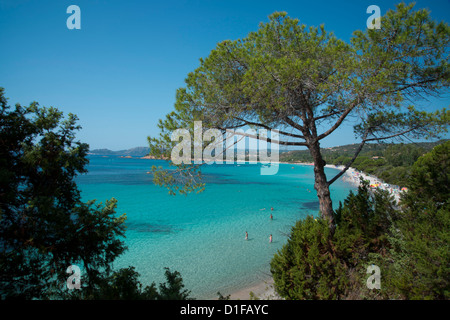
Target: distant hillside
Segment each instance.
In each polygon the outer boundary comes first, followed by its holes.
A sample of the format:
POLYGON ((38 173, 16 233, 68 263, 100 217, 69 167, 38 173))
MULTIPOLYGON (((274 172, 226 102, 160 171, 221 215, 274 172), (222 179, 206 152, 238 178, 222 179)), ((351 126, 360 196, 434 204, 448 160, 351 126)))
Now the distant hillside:
POLYGON ((130 149, 124 150, 114 151, 107 149, 95 149, 90 151, 89 154, 94 155, 101 155, 105 156, 112 155, 121 156, 125 156, 140 157, 148 155, 150 151, 149 147, 136 147, 130 149))
MULTIPOLYGON (((356 169, 374 175, 388 183, 396 185, 407 185, 412 166, 417 159, 424 154, 430 151, 436 146, 446 141, 445 139, 437 142, 432 142, 400 144, 366 144, 356 159, 351 166, 356 169)), ((352 158, 359 144, 351 144, 342 146, 327 148, 322 148, 321 151, 323 158, 327 164, 342 165, 346 165, 352 158)), ((302 162, 311 163, 313 160, 308 150, 299 150, 297 151, 290 151, 280 155, 280 161, 285 162, 302 162)))
MULTIPOLYGON (((405 145, 405 146, 416 147, 426 152, 430 151, 433 147, 447 141, 445 140, 434 142, 410 143, 406 144, 400 143, 401 144, 387 143, 366 143, 363 148, 359 156, 375 157, 383 157, 386 150, 405 145)), ((324 159, 329 163, 336 163, 335 160, 341 157, 353 157, 359 145, 360 144, 351 144, 347 145, 325 148, 321 148, 321 152, 324 159)), ((287 162, 312 162, 312 158, 308 150, 295 150, 282 153, 280 153, 280 161, 287 162)))

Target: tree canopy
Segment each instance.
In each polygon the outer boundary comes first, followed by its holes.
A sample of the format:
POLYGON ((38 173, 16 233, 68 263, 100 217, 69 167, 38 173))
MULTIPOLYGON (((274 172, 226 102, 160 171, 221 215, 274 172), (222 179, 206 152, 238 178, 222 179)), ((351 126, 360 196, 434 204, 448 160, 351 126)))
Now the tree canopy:
POLYGON ((0 87, 0 299, 187 299, 191 291, 185 290, 180 273, 166 269, 165 275, 168 282, 160 284, 158 291, 154 283, 144 288, 138 279, 140 275, 131 267, 113 271, 112 262, 126 250, 124 240, 126 214, 116 215, 116 202, 114 198, 100 204, 94 201, 82 202, 79 190, 74 179, 78 175, 86 172, 88 145, 75 140, 75 133, 79 128, 76 116, 70 113, 65 120, 62 113, 55 108, 40 107, 35 101, 26 107, 16 104, 14 109, 9 106, 4 95, 4 89, 0 87), (66 273, 71 265, 79 266, 81 273, 80 290, 69 290, 66 285, 70 274, 66 273))
POLYGON ((14 109, 8 106, 3 87, 0 92, 0 236, 0 264, 1 268, 0 286, 2 297, 19 297, 28 299, 56 297, 65 286, 68 275, 65 270, 71 265, 79 265, 86 275, 85 280, 91 289, 98 279, 109 272, 112 261, 126 249, 120 238, 126 229, 124 225, 125 215, 117 217, 115 213, 116 199, 107 200, 105 204, 97 204, 93 201, 83 203, 74 179, 76 175, 86 172, 88 145, 75 140, 75 131, 79 129, 76 116, 70 113, 65 120, 62 113, 55 108, 40 107, 35 101, 26 108, 17 103, 14 109))
MULTIPOLYGON (((326 31, 323 25, 316 27, 307 27, 283 12, 276 12, 269 16, 269 22, 261 23, 258 30, 241 39, 223 41, 205 58, 200 59, 200 66, 186 77, 186 86, 177 90, 175 108, 159 125, 161 132, 159 137, 149 138, 152 154, 168 157, 176 142, 171 140, 171 134, 178 128, 193 128, 194 121, 202 121, 203 129, 216 128, 226 134, 227 130, 245 127, 279 130, 280 138, 276 140, 267 138, 267 142, 290 146, 302 146, 308 149, 314 161, 315 187, 319 199, 321 215, 330 222, 330 228, 334 227, 334 215, 328 186, 341 176, 354 160, 366 142, 387 140, 400 137, 421 138, 433 138, 446 131, 449 121, 449 112, 446 108, 433 112, 427 112, 415 107, 416 100, 438 95, 448 89, 450 76, 448 59, 449 53, 450 28, 446 23, 433 21, 427 10, 414 11, 413 6, 402 3, 382 17, 381 28, 354 32, 349 44, 326 31), (320 152, 320 141, 330 135, 349 119, 357 123, 354 127, 355 134, 361 141, 360 147, 342 172, 332 178, 326 177, 324 170, 325 163, 320 152)), ((173 184, 173 180, 156 175, 155 182, 165 186, 173 184)), ((198 178, 192 173, 191 168, 182 168, 181 172, 187 172, 185 177, 198 178)), ((189 191, 202 188, 203 184, 189 183, 189 191)))

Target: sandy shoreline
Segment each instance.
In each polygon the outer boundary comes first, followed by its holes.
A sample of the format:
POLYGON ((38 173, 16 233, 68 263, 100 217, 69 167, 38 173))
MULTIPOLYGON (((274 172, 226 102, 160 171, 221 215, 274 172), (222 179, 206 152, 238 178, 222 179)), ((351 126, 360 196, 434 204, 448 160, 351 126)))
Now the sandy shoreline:
POLYGON ((275 292, 273 285, 273 277, 267 280, 260 283, 231 293, 230 296, 230 300, 250 300, 256 298, 262 300, 274 300, 281 299, 275 292))

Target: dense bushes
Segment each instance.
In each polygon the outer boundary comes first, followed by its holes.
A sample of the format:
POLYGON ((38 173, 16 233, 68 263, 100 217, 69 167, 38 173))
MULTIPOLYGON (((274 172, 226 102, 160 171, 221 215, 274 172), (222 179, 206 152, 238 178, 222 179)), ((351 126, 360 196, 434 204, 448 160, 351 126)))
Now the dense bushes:
POLYGON ((323 219, 310 217, 300 221, 293 227, 287 243, 274 257, 271 262, 271 268, 277 292, 286 299, 360 299, 367 298, 412 299, 450 299, 450 239, 449 174, 448 169, 450 141, 434 148, 432 152, 420 158, 412 167, 408 185, 410 190, 402 199, 400 207, 396 207, 388 192, 377 190, 372 194, 366 183, 360 186, 357 193, 351 193, 336 211, 336 231, 331 235, 323 219), (368 289, 366 283, 368 276, 365 271, 371 263, 380 267, 382 284, 380 290, 368 289))
POLYGON ((329 232, 328 224, 322 219, 309 217, 298 222, 293 228, 287 243, 274 257, 271 263, 271 269, 278 294, 287 299, 341 299, 350 296, 356 288, 362 287, 362 272, 366 266, 360 262, 368 261, 370 252, 382 252, 388 244, 386 232, 396 215, 387 193, 379 191, 374 195, 370 193, 368 185, 363 183, 356 194, 351 193, 337 211, 336 216, 337 227, 333 235, 329 232))
POLYGON ((0 299, 123 299, 186 299, 190 292, 185 290, 179 273, 166 270, 167 283, 161 284, 158 291, 154 283, 143 289, 138 279, 139 274, 131 267, 113 271, 113 261, 127 249, 124 242, 126 215, 116 215, 117 200, 112 199, 100 204, 94 201, 82 202, 80 191, 75 182, 75 176, 86 172, 88 145, 75 140, 75 133, 79 128, 76 116, 69 114, 65 120, 62 113, 55 108, 40 107, 35 101, 27 107, 16 104, 14 108, 10 107, 4 94, 4 89, 0 87, 0 299), (82 271, 81 290, 69 290, 66 285, 69 275, 65 272, 70 265, 77 265, 82 271))
POLYGON ((308 216, 305 220, 299 221, 293 228, 289 241, 273 259, 271 263, 271 270, 278 293, 283 297, 287 299, 334 299, 340 297, 347 284, 346 278, 344 277, 345 269, 337 256, 327 222, 322 219, 315 219, 308 216))
POLYGON ((158 288, 154 282, 149 286, 144 287, 139 280, 140 274, 136 272, 134 267, 131 266, 127 268, 123 268, 113 272, 110 276, 105 278, 96 286, 94 290, 90 290, 87 295, 83 290, 76 290, 71 294, 70 298, 75 299, 115 300, 191 300, 190 296, 190 291, 184 288, 183 280, 180 273, 176 271, 172 272, 169 268, 165 268, 165 274, 166 282, 160 283, 158 288))
POLYGON ((392 281, 391 288, 398 296, 410 299, 450 299, 450 197, 449 186, 450 176, 449 167, 450 141, 447 141, 419 159, 413 166, 408 186, 410 191, 402 198, 402 204, 401 218, 396 225, 399 230, 391 240, 393 249, 392 255, 398 263, 394 264, 383 261, 387 271, 387 280, 392 281))

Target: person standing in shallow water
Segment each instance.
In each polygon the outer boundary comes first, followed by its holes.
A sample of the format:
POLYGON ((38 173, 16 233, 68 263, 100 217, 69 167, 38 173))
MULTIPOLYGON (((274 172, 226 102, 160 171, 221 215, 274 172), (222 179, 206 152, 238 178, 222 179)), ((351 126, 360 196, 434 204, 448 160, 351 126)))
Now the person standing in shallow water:
POLYGON ((248 240, 248 234, 246 230, 245 235, 245 240, 248 240))
POLYGON ((269 243, 272 243, 272 234, 270 234, 269 239, 269 243))

